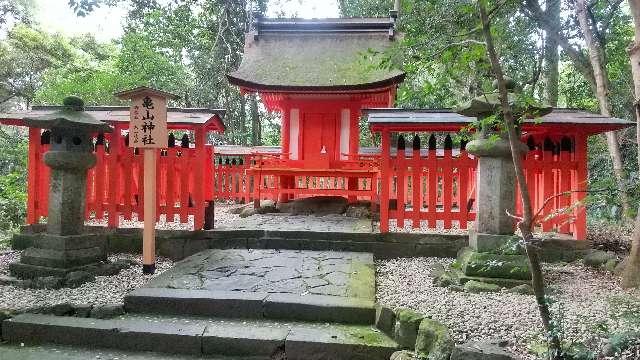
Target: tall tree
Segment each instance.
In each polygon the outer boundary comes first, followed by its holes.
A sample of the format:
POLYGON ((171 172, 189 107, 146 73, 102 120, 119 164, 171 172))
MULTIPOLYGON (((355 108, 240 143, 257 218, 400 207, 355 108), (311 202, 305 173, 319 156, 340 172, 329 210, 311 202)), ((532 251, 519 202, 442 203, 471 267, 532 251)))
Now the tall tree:
MULTIPOLYGON (((548 29, 545 33, 544 64, 544 100, 550 105, 554 107, 558 106, 559 71, 559 61, 558 42, 548 29)), ((545 13, 550 23, 554 28, 559 29, 561 22, 560 14, 561 8, 561 0, 547 0, 546 3, 545 13)))
MULTIPOLYGON (((635 36, 634 43, 630 46, 629 51, 634 87, 635 98, 634 105, 636 116, 636 120, 640 125, 640 0, 628 0, 634 22, 634 28, 635 36)), ((622 285, 627 288, 634 287, 640 287, 640 209, 636 216, 635 228, 632 237, 631 249, 623 275, 622 285)), ((640 148, 640 126, 636 125, 636 144, 640 148)), ((638 165, 640 169, 640 150, 638 150, 637 157, 638 165)))
MULTIPOLYGON (((578 48, 574 44, 557 25, 542 9, 538 0, 523 0, 522 8, 528 16, 535 20, 540 27, 561 46, 564 52, 574 65, 591 85, 595 96, 598 101, 601 114, 611 117, 611 108, 609 88, 609 80, 607 76, 606 65, 603 49, 604 35, 611 24, 611 20, 620 9, 621 0, 617 0, 604 4, 603 21, 597 24, 595 15, 592 9, 594 5, 599 5, 599 1, 592 2, 588 6, 584 0, 576 0, 576 13, 583 40, 587 46, 588 57, 578 48)), ((608 132, 606 136, 609 152, 613 165, 614 174, 616 178, 619 195, 625 216, 629 216, 630 203, 626 190, 627 177, 625 173, 623 160, 617 135, 613 132, 608 132)))
POLYGON ((509 101, 506 82, 501 63, 496 50, 493 38, 490 19, 485 4, 486 0, 479 0, 478 4, 482 26, 482 30, 486 43, 487 54, 490 60, 492 71, 497 81, 501 108, 501 116, 507 130, 517 182, 522 202, 523 215, 518 224, 529 261, 532 275, 532 283, 542 322, 549 340, 550 359, 555 360, 562 359, 561 344, 557 333, 554 328, 548 301, 546 297, 543 274, 536 244, 532 233, 534 222, 531 200, 522 163, 519 149, 521 145, 520 137, 516 131, 514 114, 509 101))

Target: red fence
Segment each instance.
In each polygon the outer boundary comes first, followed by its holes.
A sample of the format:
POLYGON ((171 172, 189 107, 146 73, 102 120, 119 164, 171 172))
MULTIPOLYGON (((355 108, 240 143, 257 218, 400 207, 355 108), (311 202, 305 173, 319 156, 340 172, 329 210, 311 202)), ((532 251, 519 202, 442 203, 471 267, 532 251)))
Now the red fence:
MULTIPOLYGON (((136 213, 138 219, 143 219, 143 153, 129 147, 127 137, 120 134, 118 127, 114 133, 94 138, 97 165, 88 171, 87 181, 85 214, 87 219, 94 218, 98 220, 108 219, 108 226, 119 227, 121 215, 125 220, 131 220, 136 213)), ((203 227, 206 201, 213 200, 213 167, 202 165, 210 162, 213 156, 213 147, 190 147, 189 136, 183 136, 180 147, 175 147, 174 136, 170 134, 170 147, 161 150, 157 162, 157 216, 165 215, 167 222, 189 223, 189 216, 193 216, 196 230, 203 227)), ((47 217, 50 169, 43 162, 42 156, 49 148, 49 131, 40 134, 40 129, 30 129, 28 197, 28 224, 37 223, 41 217, 47 217)))
MULTIPOLYGON (((449 135, 445 136, 444 147, 437 149, 435 138, 432 134, 426 148, 422 148, 419 137, 415 137, 410 150, 406 149, 404 138, 399 136, 398 145, 394 150, 383 136, 382 154, 344 162, 344 168, 330 176, 322 170, 300 174, 293 172, 273 156, 255 155, 219 156, 214 159, 213 146, 194 147, 185 135, 180 145, 161 150, 157 165, 158 217, 162 215, 169 221, 187 223, 193 215, 195 230, 203 227, 207 201, 218 200, 251 201, 257 199, 282 199, 321 194, 335 194, 357 199, 367 199, 380 204, 381 232, 389 231, 390 224, 401 230, 404 226, 448 229, 454 227, 465 229, 475 217, 475 171, 478 161, 466 153, 463 145, 455 149, 449 135), (260 169, 279 166, 281 170, 262 173, 260 169)), ((586 238, 586 214, 583 206, 576 206, 585 196, 587 174, 586 137, 549 136, 537 137, 532 135, 526 138, 530 150, 523 161, 534 210, 541 209, 540 230, 570 234, 577 239, 586 238)), ((108 219, 108 226, 119 227, 121 216, 126 220, 143 217, 143 155, 126 145, 126 138, 118 127, 115 133, 95 138, 96 166, 88 173, 86 218, 108 219)), ((41 134, 39 129, 30 129, 28 196, 28 223, 32 224, 47 216, 50 171, 41 158, 49 146, 48 131, 41 134)), ((518 201, 515 212, 520 213, 521 205, 518 201)), ((195 137, 205 140, 201 133, 195 137)))
POLYGON ((405 141, 403 135, 399 136, 395 157, 389 149, 390 157, 383 156, 381 177, 382 187, 380 203, 381 209, 380 228, 383 233, 389 231, 389 221, 395 221, 398 229, 405 228, 405 222, 410 221, 412 228, 420 228, 422 220, 429 229, 439 227, 450 229, 455 221, 460 229, 467 229, 467 222, 475 219, 473 204, 475 196, 475 171, 478 161, 467 154, 463 143, 460 149, 454 154, 453 144, 450 135, 446 136, 443 149, 436 149, 436 137, 432 133, 427 149, 422 149, 419 136, 414 137, 411 151, 407 154, 405 150, 405 141))

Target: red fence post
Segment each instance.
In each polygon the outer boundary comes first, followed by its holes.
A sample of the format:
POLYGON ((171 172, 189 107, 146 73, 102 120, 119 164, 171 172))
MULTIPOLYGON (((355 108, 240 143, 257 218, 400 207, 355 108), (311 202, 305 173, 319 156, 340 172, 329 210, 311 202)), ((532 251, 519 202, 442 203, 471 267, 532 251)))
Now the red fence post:
POLYGON ((396 196, 396 207, 397 229, 404 229, 405 207, 405 195, 406 173, 407 164, 405 159, 406 155, 405 150, 405 142, 404 138, 401 134, 398 138, 395 166, 397 179, 396 196))
POLYGON ((26 222, 30 225, 38 223, 39 218, 38 213, 38 196, 39 178, 41 175, 39 172, 42 153, 40 128, 29 128, 28 159, 27 188, 27 217, 26 222))
POLYGON ((381 170, 382 182, 380 202, 380 231, 386 234, 389 230, 389 190, 390 183, 389 183, 391 172, 389 168, 390 156, 390 135, 387 130, 383 130, 381 136, 381 144, 382 148, 381 157, 381 170))
POLYGON ((415 135, 413 140, 412 149, 413 150, 412 157, 411 173, 412 179, 412 227, 415 229, 420 228, 422 201, 422 172, 420 148, 421 147, 419 135, 415 135))

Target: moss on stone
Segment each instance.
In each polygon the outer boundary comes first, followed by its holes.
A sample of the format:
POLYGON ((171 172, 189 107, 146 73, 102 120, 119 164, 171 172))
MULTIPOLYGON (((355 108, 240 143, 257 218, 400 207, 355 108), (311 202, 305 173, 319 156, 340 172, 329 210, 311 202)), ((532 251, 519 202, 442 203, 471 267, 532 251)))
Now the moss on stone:
POLYGON ((500 286, 493 284, 486 283, 478 281, 473 280, 465 283, 464 290, 471 293, 477 293, 498 292, 502 289, 500 286))
POLYGON ((356 298, 375 299, 375 271, 370 263, 368 264, 357 261, 352 261, 350 269, 351 275, 349 279, 347 293, 349 297, 356 298))
POLYGON ((416 326, 424 319, 423 315, 412 310, 403 308, 399 308, 397 309, 396 310, 396 318, 399 322, 410 323, 415 324, 416 326))
POLYGON ((454 347, 454 343, 449 333, 449 329, 444 325, 433 319, 426 318, 421 321, 418 332, 415 349, 419 359, 438 360, 446 360, 450 357, 454 347))
POLYGON ((474 252, 466 258, 466 262, 462 262, 464 275, 471 276, 489 277, 524 280, 531 280, 531 275, 527 258, 521 255, 503 255, 488 253, 484 253, 474 252))

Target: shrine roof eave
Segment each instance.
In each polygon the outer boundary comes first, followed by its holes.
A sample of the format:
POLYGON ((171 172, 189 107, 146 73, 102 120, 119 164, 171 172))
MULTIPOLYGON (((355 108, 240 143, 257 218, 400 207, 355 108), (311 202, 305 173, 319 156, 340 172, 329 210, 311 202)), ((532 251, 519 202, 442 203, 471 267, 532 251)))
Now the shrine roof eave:
MULTIPOLYGON (((364 109, 363 113, 368 117, 369 126, 372 132, 391 131, 399 132, 432 131, 457 131, 475 121, 474 117, 463 116, 447 109, 394 109, 364 109)), ((626 128, 636 124, 627 120, 600 115, 577 109, 554 109, 553 112, 538 119, 527 119, 522 131, 531 132, 583 133, 589 135, 626 128)))
POLYGON ((291 85, 269 84, 255 82, 236 77, 232 74, 228 74, 227 78, 230 83, 239 87, 245 92, 250 92, 295 93, 329 93, 327 94, 345 93, 373 92, 383 90, 393 86, 396 86, 404 81, 406 74, 403 72, 389 78, 378 81, 363 83, 339 85, 323 85, 319 86, 309 85, 291 85))
MULTIPOLYGON (((204 128, 208 131, 213 131, 221 133, 225 131, 225 126, 223 120, 227 110, 221 109, 187 108, 168 108, 167 115, 167 124, 169 129, 180 129, 187 130, 199 128, 204 128)), ((87 106, 84 110, 98 119, 111 125, 124 124, 128 123, 130 119, 129 106, 87 106)), ((0 113, 0 124, 20 126, 25 126, 23 119, 35 116, 39 116, 51 113, 62 108, 59 106, 34 106, 31 110, 5 113, 0 113)))

